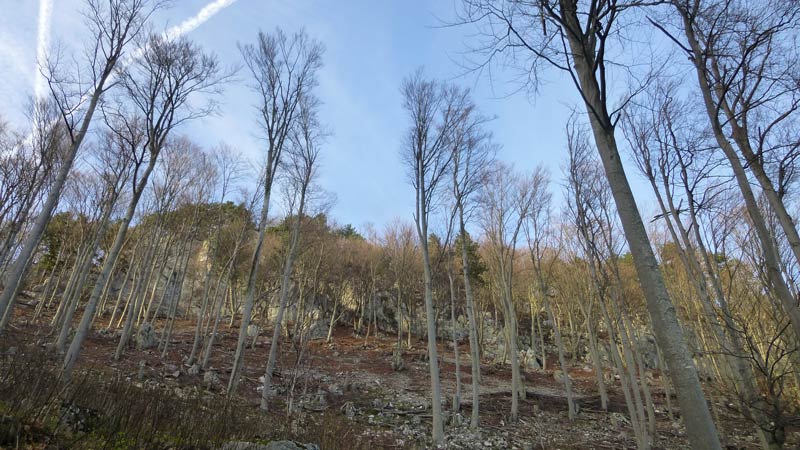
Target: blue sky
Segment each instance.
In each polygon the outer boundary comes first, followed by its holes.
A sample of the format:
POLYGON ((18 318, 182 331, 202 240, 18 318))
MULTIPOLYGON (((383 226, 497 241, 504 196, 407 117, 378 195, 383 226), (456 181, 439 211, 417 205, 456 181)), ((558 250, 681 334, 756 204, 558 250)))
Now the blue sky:
MULTIPOLYGON (((228 64, 239 64, 240 58, 237 43, 253 42, 259 29, 269 31, 278 26, 289 32, 302 28, 327 46, 318 93, 324 104, 320 116, 334 133, 324 150, 319 183, 338 198, 330 214, 340 223, 351 223, 362 229, 368 223, 380 228, 397 216, 410 221, 414 197, 399 158, 401 136, 408 123, 402 107, 399 87, 404 77, 423 65, 427 75, 450 80, 473 89, 476 102, 485 114, 498 117, 489 125, 502 148, 497 158, 514 163, 518 170, 525 171, 540 163, 551 170, 557 199, 560 195, 561 168, 565 157, 564 123, 578 98, 571 83, 558 71, 545 72, 544 83, 534 100, 524 92, 511 95, 519 86, 511 81, 512 76, 496 67, 493 79, 463 74, 464 70, 454 61, 460 61, 474 30, 468 27, 442 27, 440 19, 454 18, 454 1, 393 0, 308 1, 238 0, 187 35, 228 64)), ((0 19, 0 94, 6 106, 0 113, 9 123, 25 126, 25 105, 33 93, 39 1, 33 0, 0 0, 0 9, 5 13, 0 19)), ((247 72, 240 72, 238 83, 227 86, 219 113, 180 130, 208 149, 222 141, 257 160, 261 151, 255 119, 253 97, 244 84, 247 72)), ((51 45, 61 47, 66 54, 80 48, 83 28, 80 13, 84 0, 54 0, 51 45)), ((156 26, 172 26, 196 14, 209 0, 176 0, 171 8, 158 15, 156 26)), ((629 165, 629 175, 636 177, 629 165)))

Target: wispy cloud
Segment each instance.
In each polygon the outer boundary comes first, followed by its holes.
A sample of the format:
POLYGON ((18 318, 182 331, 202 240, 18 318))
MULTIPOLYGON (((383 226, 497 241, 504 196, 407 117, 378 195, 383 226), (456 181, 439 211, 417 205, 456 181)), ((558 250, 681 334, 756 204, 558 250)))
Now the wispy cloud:
POLYGON ((45 62, 50 43, 51 25, 51 21, 53 6, 52 0, 40 0, 39 9, 37 40, 36 67, 33 77, 34 83, 34 95, 37 100, 44 98, 46 90, 46 81, 41 73, 40 69, 45 62))

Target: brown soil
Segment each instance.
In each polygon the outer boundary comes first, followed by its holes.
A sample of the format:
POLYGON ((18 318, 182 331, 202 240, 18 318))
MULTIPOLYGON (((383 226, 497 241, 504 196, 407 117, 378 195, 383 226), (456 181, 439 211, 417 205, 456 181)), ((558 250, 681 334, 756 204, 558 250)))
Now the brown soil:
MULTIPOLYGON (((511 402, 510 383, 511 375, 509 366, 482 361, 481 408, 482 436, 502 435, 512 448, 607 449, 636 448, 632 430, 626 422, 627 410, 618 385, 610 386, 609 412, 602 411, 592 371, 582 367, 571 368, 570 375, 581 410, 576 420, 569 422, 563 385, 554 379, 552 372, 524 372, 527 398, 520 400, 520 420, 514 424, 508 421, 511 402)), ((301 371, 305 376, 298 388, 311 393, 329 389, 333 383, 342 388, 357 384, 358 390, 343 389, 341 395, 328 395, 325 409, 337 411, 348 401, 365 412, 353 419, 364 424, 363 429, 373 448, 420 447, 424 444, 397 443, 403 438, 399 427, 385 424, 368 425, 368 415, 375 399, 402 399, 429 405, 429 375, 424 341, 415 340, 413 348, 404 350, 405 371, 393 372, 390 361, 397 344, 397 336, 382 335, 368 337, 354 336, 352 328, 341 326, 335 330, 332 342, 311 341, 301 371)), ((194 324, 187 320, 177 320, 167 354, 162 360, 161 351, 154 349, 140 351, 130 346, 118 362, 112 358, 118 339, 114 333, 101 334, 94 329, 87 340, 78 366, 134 376, 139 370, 140 361, 146 362, 146 376, 178 385, 203 385, 203 373, 191 377, 184 362, 190 353, 194 334, 194 324), (171 375, 176 369, 182 373, 176 378, 171 375)), ((238 392, 243 403, 256 410, 261 395, 257 392, 269 350, 270 331, 258 337, 254 347, 248 343, 242 379, 238 392)), ((31 323, 33 307, 20 304, 6 339, 10 345, 51 342, 49 317, 40 318, 39 323, 31 323)), ((664 392, 658 381, 652 387, 657 415, 657 449, 689 448, 681 424, 668 420, 664 392)), ((758 448, 752 428, 736 411, 723 405, 716 405, 725 444, 731 449, 758 448)), ((238 329, 221 322, 209 368, 219 375, 220 383, 211 389, 222 394, 230 372, 238 329)), ((455 388, 455 368, 451 345, 439 344, 442 387, 448 410, 455 388)), ((282 342, 277 376, 273 378, 273 384, 288 386, 296 359, 295 349, 285 338, 282 342)), ((461 413, 468 422, 470 411, 470 364, 467 358, 467 344, 460 347, 463 407, 461 413)), ((421 413, 422 419, 417 426, 421 434, 429 434, 429 416, 421 413)), ((446 433, 454 433, 464 429, 447 426, 446 433)), ((104 321, 98 321, 96 328, 106 325, 104 321)), ((275 402, 285 402, 285 394, 275 402)), ((159 332, 164 324, 156 323, 159 332)))

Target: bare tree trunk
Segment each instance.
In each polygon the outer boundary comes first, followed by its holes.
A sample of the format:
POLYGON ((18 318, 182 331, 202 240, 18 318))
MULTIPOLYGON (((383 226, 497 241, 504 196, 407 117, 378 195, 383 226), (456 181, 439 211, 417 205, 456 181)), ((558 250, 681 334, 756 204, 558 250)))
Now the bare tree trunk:
POLYGON ((91 82, 86 108, 76 127, 71 122, 72 116, 84 101, 75 105, 62 104, 63 98, 68 98, 75 86, 64 88, 54 74, 50 73, 48 81, 68 133, 70 141, 58 172, 31 230, 25 239, 16 261, 7 274, 3 291, 0 297, 0 335, 4 331, 14 306, 15 297, 27 272, 30 261, 55 210, 77 154, 89 129, 92 119, 103 94, 107 89, 107 84, 128 45, 143 29, 143 23, 158 4, 150 5, 146 2, 134 2, 115 1, 107 3, 107 10, 92 2, 90 9, 94 14, 86 14, 90 22, 91 35, 98 38, 89 48, 94 48, 94 52, 87 53, 88 63, 92 70, 90 78, 91 82))
POLYGON ((696 368, 691 358, 682 329, 665 284, 625 173, 614 136, 614 127, 606 108, 593 68, 596 55, 586 52, 591 46, 583 42, 579 33, 581 29, 574 6, 566 0, 560 0, 566 23, 564 27, 571 31, 566 33, 572 53, 575 69, 588 113, 596 144, 615 202, 651 318, 657 342, 663 351, 685 420, 689 441, 696 448, 720 450, 721 444, 700 384, 696 368))
POLYGON ((455 310, 455 290, 452 267, 448 266, 448 275, 450 291, 450 304, 451 316, 452 340, 455 369, 456 386, 453 395, 453 411, 456 412, 460 411, 461 403, 461 392, 462 390, 461 383, 460 364, 458 346, 457 324, 455 310))
POLYGON ((591 313, 588 313, 586 322, 587 332, 589 339, 589 349, 594 367, 596 382, 598 386, 598 391, 601 401, 601 407, 604 411, 608 411, 608 402, 609 400, 604 378, 604 369, 599 355, 596 332, 591 315, 591 313))
MULTIPOLYGON (((134 190, 124 217, 121 222, 111 249, 104 262, 103 267, 96 281, 80 322, 65 357, 62 370, 65 378, 69 379, 75 363, 78 357, 94 316, 97 305, 108 278, 122 249, 130 223, 134 216, 137 205, 147 183, 148 178, 155 166, 155 157, 149 163, 142 176, 138 190, 134 190)), ((121 353, 119 348, 116 353, 121 353)))
POLYGON ((479 408, 480 386, 480 351, 478 341, 478 335, 475 314, 474 298, 470 278, 469 280, 470 267, 468 255, 468 243, 466 239, 466 235, 463 206, 459 201, 458 207, 459 221, 459 227, 461 238, 461 248, 460 248, 462 267, 463 280, 466 300, 466 309, 469 326, 469 335, 471 368, 472 400, 470 426, 473 430, 478 428, 480 417, 479 408))
POLYGON ((291 239, 284 264, 280 290, 278 311, 273 326, 273 333, 268 360, 265 372, 262 392, 260 404, 260 409, 264 410, 268 410, 271 393, 271 378, 275 367, 280 338, 280 334, 285 310, 289 295, 291 284, 291 276, 300 236, 300 226, 304 208, 305 196, 305 186, 304 186, 297 215, 293 225, 291 239))
POLYGON ((572 385, 569 373, 569 367, 566 362, 563 342, 560 331, 559 325, 553 313, 553 311, 549 301, 547 298, 543 298, 543 304, 548 315, 550 321, 553 325, 554 336, 558 352, 559 362, 563 375, 563 380, 568 406, 568 416, 569 420, 573 420, 576 418, 577 414, 576 406, 573 398, 572 385))

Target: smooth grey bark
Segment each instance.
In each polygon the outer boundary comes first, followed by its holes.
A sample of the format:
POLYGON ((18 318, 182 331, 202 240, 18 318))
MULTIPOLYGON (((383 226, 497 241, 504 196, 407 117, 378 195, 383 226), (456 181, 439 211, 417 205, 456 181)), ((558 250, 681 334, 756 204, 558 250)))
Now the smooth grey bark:
POLYGON ((70 309, 65 317, 63 325, 56 344, 56 349, 59 353, 63 352, 68 338, 69 332, 71 328, 73 316, 82 293, 91 267, 92 257, 95 251, 99 246, 108 228, 109 220, 120 191, 115 185, 110 193, 110 197, 105 199, 102 214, 92 240, 86 248, 87 253, 84 258, 78 269, 78 278, 74 286, 70 297, 74 297, 69 301, 74 301, 75 306, 70 309))
MULTIPOLYGON (((146 41, 144 54, 141 59, 134 62, 122 76, 121 83, 137 114, 131 120, 123 110, 115 116, 119 130, 111 129, 123 141, 137 161, 132 177, 133 191, 126 213, 115 238, 115 242, 96 283, 78 329, 63 363, 65 378, 69 377, 93 318, 98 302, 120 252, 138 203, 170 134, 176 127, 184 122, 209 114, 214 106, 187 108, 187 103, 194 93, 211 91, 221 80, 216 59, 202 53, 200 49, 185 39, 167 40, 158 35, 150 35, 146 41), (148 163, 140 178, 138 171, 146 156, 150 156, 148 163)), ((129 338, 134 319, 139 317, 144 301, 138 298, 149 281, 152 269, 136 291, 114 358, 119 358, 129 338)), ((160 235, 153 243, 148 260, 153 260, 160 235)))
POLYGON ((599 59, 593 42, 581 30, 576 8, 569 0, 560 0, 564 32, 568 41, 579 86, 587 109, 594 138, 619 215, 650 315, 657 342, 670 369, 670 373, 685 420, 689 441, 693 447, 714 450, 721 449, 721 443, 702 390, 696 368, 691 358, 684 334, 665 284, 625 173, 614 135, 614 127, 598 82, 594 68, 599 59))
MULTIPOLYGON (((443 442, 444 434, 441 400, 441 393, 438 352, 436 342, 435 312, 433 307, 432 272, 427 237, 427 212, 423 217, 417 217, 417 227, 423 259, 424 294, 427 328, 427 342, 429 372, 431 384, 432 424, 432 436, 435 443, 443 442)), ((421 200, 418 192, 417 203, 417 210, 425 209, 425 200, 421 200)), ((424 186, 424 182, 420 184, 424 186)))
POLYGON ((722 357, 728 368, 738 392, 737 398, 745 416, 751 418, 755 423, 757 432, 761 438, 763 447, 767 449, 781 448, 782 444, 773 441, 772 435, 763 431, 771 427, 769 418, 764 414, 768 409, 761 393, 756 386, 755 374, 744 358, 746 354, 738 334, 739 327, 734 321, 723 289, 701 235, 693 184, 689 177, 689 169, 682 155, 681 143, 677 141, 673 121, 671 104, 664 102, 653 119, 663 124, 669 137, 658 136, 658 167, 653 166, 652 155, 645 128, 650 122, 639 123, 630 117, 625 124, 640 170, 650 182, 665 223, 675 245, 687 278, 697 293, 704 314, 716 339, 721 347, 722 357), (689 217, 689 227, 694 238, 694 244, 673 198, 672 181, 669 166, 669 155, 674 155, 677 163, 674 168, 678 173, 679 186, 683 188, 687 202, 686 211, 689 217), (708 286, 712 286, 714 298, 708 290, 708 286), (698 256, 703 263, 703 269, 698 262, 698 256), (719 308, 720 314, 715 310, 715 306, 719 308), (661 186, 657 183, 660 176, 661 186))
POLYGON ((303 210, 302 206, 305 201, 305 192, 301 196, 301 206, 292 227, 292 234, 282 274, 278 310, 273 325, 273 332, 268 359, 263 381, 260 404, 260 409, 265 410, 269 410, 269 401, 271 397, 271 378, 275 368, 283 320, 291 286, 291 276, 300 236, 300 227, 303 210))
POLYGON ((120 224, 110 251, 104 262, 103 267, 95 283, 89 299, 85 307, 83 315, 64 359, 62 371, 65 378, 69 379, 84 342, 95 313, 97 305, 107 280, 110 276, 113 267, 123 247, 128 229, 135 213, 138 203, 148 179, 155 165, 155 158, 153 158, 142 174, 139 189, 135 189, 129 202, 125 215, 120 224))
POLYGON ((614 135, 615 121, 608 105, 609 85, 606 70, 607 43, 619 36, 617 23, 621 14, 642 5, 638 2, 592 2, 588 5, 574 0, 563 0, 531 3, 482 0, 465 0, 465 22, 485 24, 483 31, 491 40, 481 46, 490 56, 502 54, 503 50, 524 54, 528 57, 521 66, 532 71, 531 79, 536 80, 537 69, 544 65, 562 70, 568 73, 582 99, 589 118, 595 141, 633 259, 655 332, 657 344, 661 347, 665 360, 671 369, 670 373, 687 426, 687 436, 693 448, 717 450, 722 448, 701 387, 696 367, 691 359, 682 328, 667 290, 624 170, 614 135), (529 20, 535 16, 541 20, 529 20))
MULTIPOLYGON (((70 142, 60 168, 33 226, 25 240, 19 255, 7 275, 3 292, 0 296, 0 316, 10 319, 16 293, 27 271, 28 263, 36 249, 58 203, 64 186, 77 154, 84 141, 93 117, 101 98, 107 89, 106 85, 110 79, 127 46, 141 31, 144 23, 154 9, 160 5, 156 1, 153 7, 148 6, 149 2, 141 0, 113 0, 108 2, 108 12, 98 5, 91 4, 90 8, 95 15, 89 15, 92 29, 100 36, 96 45, 92 46, 96 60, 90 59, 94 77, 87 105, 78 126, 73 128, 72 116, 73 107, 61 103, 65 100, 64 92, 58 92, 58 82, 53 79, 48 80, 53 97, 58 101, 58 106, 68 131, 70 142), (99 61, 99 67, 94 65, 99 61)), ((4 330, 8 320, 3 320, 0 324, 0 335, 4 330)))
POLYGON ((235 394, 242 368, 248 328, 250 324, 255 298, 256 281, 267 224, 272 185, 279 166, 284 145, 294 123, 294 116, 302 95, 316 87, 316 72, 321 65, 323 49, 320 43, 312 40, 303 32, 288 37, 279 27, 273 35, 259 32, 257 44, 239 48, 255 81, 253 89, 260 98, 259 110, 268 142, 263 188, 264 194, 257 241, 250 267, 237 344, 227 390, 230 397, 235 394))
POLYGON ((470 267, 468 255, 468 242, 466 238, 466 233, 463 206, 462 202, 458 203, 459 224, 461 243, 460 249, 462 265, 462 271, 466 302, 466 308, 469 325, 469 335, 471 367, 472 398, 470 428, 477 429, 479 425, 480 415, 479 411, 480 389, 480 347, 479 349, 477 326, 475 316, 474 295, 472 289, 470 277, 470 267))
MULTIPOLYGON (((283 319, 289 296, 292 282, 291 278, 301 235, 301 225, 306 211, 309 192, 316 168, 315 164, 319 154, 319 146, 325 135, 316 117, 318 103, 316 99, 305 93, 299 100, 299 105, 296 129, 288 136, 290 142, 288 168, 290 183, 295 190, 293 199, 298 202, 282 274, 278 310, 273 326, 273 333, 268 360, 264 376, 260 405, 260 409, 268 410, 271 393, 271 378, 275 368, 283 319)), ((301 358, 298 354, 298 365, 301 358)))
POLYGON ((519 419, 519 398, 522 392, 524 397, 524 391, 519 362, 517 319, 515 307, 513 303, 513 298, 511 284, 511 276, 512 268, 505 269, 502 265, 500 270, 504 272, 508 269, 508 274, 503 274, 501 299, 503 300, 505 327, 507 331, 507 343, 506 348, 510 355, 510 359, 512 374, 512 403, 510 417, 511 422, 519 419))
MULTIPOLYGON (((780 259, 763 215, 759 207, 743 165, 731 143, 726 137, 723 125, 718 114, 717 102, 713 94, 714 89, 710 84, 704 69, 700 64, 707 58, 695 32, 690 12, 678 6, 677 10, 681 15, 685 35, 691 50, 692 59, 695 63, 697 78, 703 101, 717 143, 729 162, 736 181, 744 199, 746 208, 760 243, 767 275, 772 284, 772 289, 779 300, 781 305, 791 321, 795 336, 795 342, 800 342, 800 308, 785 280, 781 268, 780 259)), ((778 214, 782 225, 789 241, 796 258, 800 263, 800 242, 797 237, 797 231, 787 213, 782 220, 778 214)), ((739 144, 748 144, 741 128, 733 128, 739 144)))
POLYGON ((432 279, 433 275, 429 247, 429 224, 430 214, 440 187, 440 183, 450 169, 453 156, 451 145, 454 133, 463 118, 468 102, 468 93, 455 87, 424 78, 422 71, 418 70, 414 75, 404 80, 401 90, 404 98, 403 106, 412 122, 405 137, 403 157, 415 195, 414 220, 422 254, 424 293, 427 329, 427 339, 432 411, 432 440, 437 445, 444 443, 444 426, 442 414, 442 402, 438 352, 436 345, 436 314, 433 303, 432 279))
POLYGON ((457 325, 455 309, 455 287, 452 267, 448 266, 448 271, 447 269, 450 292, 450 308, 451 316, 452 338, 455 372, 456 385, 453 395, 453 411, 455 412, 460 411, 461 403, 461 393, 462 389, 461 384, 460 363, 458 346, 457 325))
POLYGON ((599 352, 595 327, 591 321, 591 317, 590 313, 587 317, 587 332, 589 339, 589 350, 595 372, 595 377, 601 401, 601 409, 607 412, 609 400, 607 389, 605 384, 604 371, 599 352))
MULTIPOLYGON (((259 225, 258 235, 249 273, 248 277, 247 290, 245 296, 245 302, 243 307, 241 321, 231 374, 229 380, 227 389, 229 397, 235 394, 238 383, 243 361, 247 335, 247 329, 250 324, 255 300, 255 286, 257 278, 257 274, 260 264, 260 257, 266 232, 271 190, 271 186, 265 188, 262 210, 259 225)), ((270 177, 275 176, 268 171, 266 175, 268 181, 264 184, 271 184, 270 177)))
POLYGON ((139 282, 134 290, 132 291, 127 310, 121 318, 125 320, 118 344, 114 354, 114 359, 119 360, 123 353, 133 332, 134 323, 143 308, 145 300, 145 292, 148 286, 153 270, 154 263, 149 265, 145 261, 155 261, 159 245, 162 242, 163 234, 159 226, 155 238, 146 256, 140 269, 142 272, 139 282))
POLYGON ((560 327, 553 312, 549 299, 543 297, 542 301, 549 318, 553 326, 554 336, 558 353, 559 363, 563 376, 562 380, 564 385, 568 407, 568 416, 569 420, 574 420, 577 416, 576 405, 573 398, 572 383, 569 374, 569 367, 566 362, 564 346, 560 331, 560 327))
POLYGON ((181 269, 181 273, 175 291, 173 303, 168 321, 162 334, 163 346, 161 356, 162 360, 166 358, 169 345, 174 324, 179 308, 180 302, 183 296, 183 288, 188 270, 188 264, 192 251, 194 236, 194 231, 196 231, 196 221, 195 223, 195 230, 189 234, 189 239, 188 250, 185 251, 186 255, 181 269))

